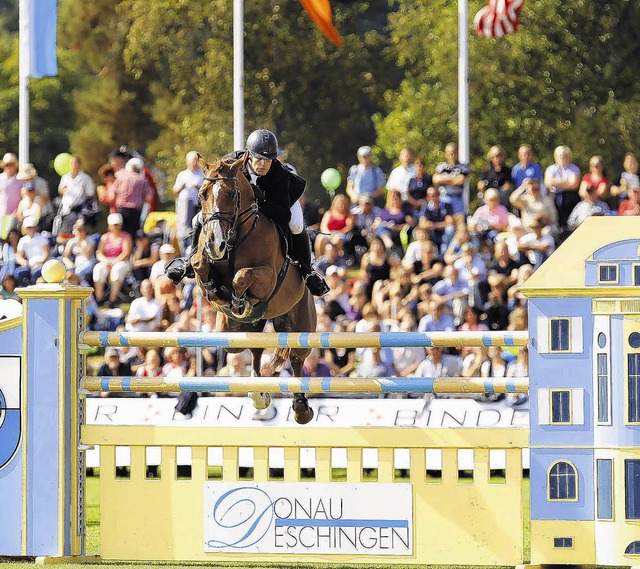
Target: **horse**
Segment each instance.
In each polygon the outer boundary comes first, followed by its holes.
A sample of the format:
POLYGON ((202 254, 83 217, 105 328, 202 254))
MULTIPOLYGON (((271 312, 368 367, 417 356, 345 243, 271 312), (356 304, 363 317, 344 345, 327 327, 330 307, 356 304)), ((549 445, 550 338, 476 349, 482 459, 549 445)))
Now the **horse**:
MULTIPOLYGON (((317 319, 314 302, 300 273, 287 255, 288 245, 276 224, 260 211, 255 191, 243 172, 244 159, 224 158, 210 164, 199 156, 199 164, 205 175, 198 197, 202 208, 202 227, 191 263, 196 274, 196 281, 204 296, 218 313, 215 329, 220 332, 262 332, 270 319, 276 332, 315 332, 317 319)), ((304 360, 310 352, 309 348, 278 348, 266 366, 261 370, 261 359, 264 348, 251 349, 253 376, 272 375, 290 359, 294 374, 301 378, 304 360)), ((295 422, 305 424, 312 420, 314 413, 304 393, 294 393, 292 406, 295 422)), ((257 409, 266 409, 272 400, 267 393, 249 393, 257 409)), ((240 352, 244 350, 227 348, 228 352, 240 352)))

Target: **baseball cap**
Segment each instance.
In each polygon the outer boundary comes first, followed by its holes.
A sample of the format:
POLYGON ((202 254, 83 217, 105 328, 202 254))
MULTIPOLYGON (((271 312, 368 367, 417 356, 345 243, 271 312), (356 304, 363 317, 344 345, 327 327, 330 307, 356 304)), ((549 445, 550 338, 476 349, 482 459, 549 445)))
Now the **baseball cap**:
POLYGON ((161 254, 173 254, 175 253, 175 249, 171 244, 165 243, 160 247, 159 252, 161 254))
POLYGON ((37 227, 37 221, 35 217, 33 216, 28 216, 23 220, 22 227, 25 228, 37 227))
POLYGON ((370 146, 365 146, 360 147, 357 152, 357 156, 359 157, 364 156, 369 156, 372 154, 372 150, 370 146))
POLYGON ((18 173, 16 177, 17 179, 22 181, 34 178, 37 174, 35 167, 30 163, 26 163, 21 166, 18 173))
POLYGON ((326 270, 325 274, 327 275, 325 276, 331 276, 339 273, 339 268, 335 265, 330 265, 326 270))
POLYGON ((110 225, 122 225, 123 223, 123 216, 119 213, 113 213, 108 215, 107 220, 107 224, 110 225))
POLYGON ((12 163, 17 165, 18 161, 17 156, 13 153, 5 153, 0 163, 0 167, 4 167, 8 164, 12 163))
POLYGON ((372 195, 368 194, 365 194, 360 196, 360 201, 364 203, 371 203, 371 204, 375 203, 375 201, 372 195))
POLYGON ((119 354, 117 349, 112 347, 110 347, 105 350, 105 357, 109 358, 112 357, 119 357, 119 354))
POLYGON ((36 188, 35 184, 31 181, 28 182, 24 184, 24 188, 28 191, 35 191, 36 189, 36 188))

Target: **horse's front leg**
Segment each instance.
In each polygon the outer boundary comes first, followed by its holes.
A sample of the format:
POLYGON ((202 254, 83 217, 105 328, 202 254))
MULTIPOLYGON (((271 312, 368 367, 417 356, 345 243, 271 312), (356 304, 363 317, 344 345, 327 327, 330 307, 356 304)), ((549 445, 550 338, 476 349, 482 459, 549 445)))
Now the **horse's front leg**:
MULTIPOLYGON (((307 397, 304 393, 293 393, 292 409, 294 412, 294 420, 299 424, 307 424, 313 419, 314 415, 313 409, 309 404, 307 397)), ((294 374, 297 377, 301 377, 304 360, 308 352, 302 350, 302 355, 299 351, 293 350, 291 352, 290 359, 294 374)))
POLYGON ((235 314, 242 315, 250 309, 247 298, 247 293, 259 301, 267 299, 275 283, 273 269, 265 266, 244 268, 237 271, 233 279, 232 310, 235 314))
MULTIPOLYGON (((263 410, 268 408, 271 404, 271 396, 269 393, 257 392, 249 392, 248 396, 252 399, 254 406, 257 410, 263 410)), ((261 370, 261 363, 263 348, 251 349, 252 355, 252 377, 260 377, 261 375, 260 368, 261 370)))

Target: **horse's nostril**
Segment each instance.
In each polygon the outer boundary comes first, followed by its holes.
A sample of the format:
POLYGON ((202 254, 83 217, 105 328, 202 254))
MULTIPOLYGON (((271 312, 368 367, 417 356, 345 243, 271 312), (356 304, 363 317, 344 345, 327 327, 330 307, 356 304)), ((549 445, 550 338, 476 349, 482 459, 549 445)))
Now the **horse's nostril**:
POLYGON ((220 249, 222 250, 226 248, 226 241, 222 240, 220 243, 220 249))

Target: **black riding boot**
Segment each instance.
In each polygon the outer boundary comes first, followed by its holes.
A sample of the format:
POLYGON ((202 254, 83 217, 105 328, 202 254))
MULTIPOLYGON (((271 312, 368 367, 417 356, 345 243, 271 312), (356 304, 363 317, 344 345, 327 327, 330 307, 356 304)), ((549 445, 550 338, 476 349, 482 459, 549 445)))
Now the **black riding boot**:
POLYGON ((197 249, 197 245, 202 227, 201 223, 197 222, 192 233, 192 237, 191 244, 187 251, 187 257, 178 257, 170 261, 165 268, 165 275, 177 286, 184 278, 195 278, 195 273, 190 261, 197 249))
POLYGON ((311 252, 310 239, 306 228, 301 234, 292 234, 293 256, 295 260, 299 263, 300 270, 305 281, 307 287, 313 296, 323 296, 329 292, 329 288, 323 277, 316 272, 312 267, 311 262, 311 252))

